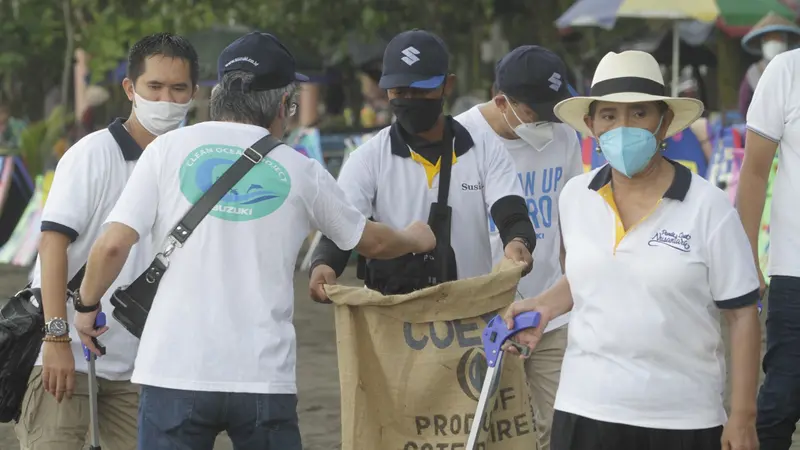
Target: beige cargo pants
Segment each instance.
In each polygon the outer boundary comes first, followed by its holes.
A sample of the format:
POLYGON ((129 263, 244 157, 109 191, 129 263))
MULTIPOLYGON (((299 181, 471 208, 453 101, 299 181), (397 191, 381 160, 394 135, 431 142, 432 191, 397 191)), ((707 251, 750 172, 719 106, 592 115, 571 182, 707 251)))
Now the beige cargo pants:
MULTIPOLYGON (((72 398, 58 403, 52 395, 44 391, 42 383, 42 367, 36 366, 29 379, 27 392, 24 397, 20 422, 14 427, 22 450, 82 450, 88 441, 89 421, 90 423, 87 374, 77 372, 75 382, 75 391, 72 398)), ((98 378, 98 404, 99 426, 102 450, 137 450, 137 424, 139 388, 128 381, 111 381, 98 378)))
POLYGON ((534 422, 534 428, 538 436, 538 450, 549 450, 555 397, 559 383, 561 368, 567 343, 568 324, 545 334, 529 358, 525 361, 525 368, 530 391, 534 422))

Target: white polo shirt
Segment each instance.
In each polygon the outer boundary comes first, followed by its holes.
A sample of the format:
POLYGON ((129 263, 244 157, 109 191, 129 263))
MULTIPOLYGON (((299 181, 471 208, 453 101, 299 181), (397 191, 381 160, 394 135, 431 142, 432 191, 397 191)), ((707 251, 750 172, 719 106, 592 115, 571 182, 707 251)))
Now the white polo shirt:
POLYGON ((718 309, 732 309, 756 304, 759 282, 748 241, 738 215, 722 191, 680 164, 673 162, 676 170, 674 181, 652 213, 625 232, 617 215, 610 183, 611 171, 608 165, 574 178, 565 187, 560 200, 562 232, 566 249, 566 271, 574 301, 568 339, 555 406, 559 410, 602 421, 659 429, 703 429, 722 425, 727 421, 723 403, 726 374, 724 345, 721 337, 718 309))
MULTIPOLYGON (((293 281, 299 249, 312 229, 320 230, 342 249, 351 249, 358 244, 367 219, 347 202, 332 176, 317 162, 282 144, 252 168, 203 220, 187 241, 170 256, 170 265, 162 279, 143 333, 132 380, 138 384, 185 390, 270 394, 295 392, 295 331, 292 323, 294 302, 293 281)), ((167 236, 189 208, 248 147, 269 133, 264 128, 252 125, 213 121, 180 128, 157 138, 144 152, 122 196, 106 221, 125 224, 137 231, 142 239, 152 238, 160 251, 167 242, 167 236)))
MULTIPOLYGON (((410 148, 403 139, 398 123, 383 129, 351 153, 338 176, 338 183, 351 203, 366 216, 395 228, 402 229, 414 221, 427 222, 431 203, 438 201, 439 175, 440 164, 432 164, 410 148)), ((493 133, 469 131, 457 122, 453 121, 455 143, 448 202, 452 210, 451 246, 454 250, 459 280, 491 273, 492 256, 487 225, 491 207, 498 199, 511 195, 522 196, 513 162, 493 133)))
POLYGON ((800 210, 797 198, 800 193, 800 84, 796 79, 800 69, 800 50, 792 50, 780 54, 769 62, 756 88, 747 113, 747 128, 763 137, 779 144, 778 161, 778 170, 774 181, 772 199, 770 230, 771 245, 769 251, 769 276, 785 276, 800 277, 800 226, 800 210))
MULTIPOLYGON (((561 236, 559 224, 558 202, 565 183, 570 179, 584 172, 581 156, 581 148, 575 131, 566 125, 558 123, 553 124, 554 133, 552 141, 543 148, 536 149, 522 139, 510 140, 503 138, 495 133, 480 111, 480 104, 455 118, 471 132, 481 132, 492 133, 503 145, 513 159, 524 194, 530 217, 537 234, 536 246, 533 255, 534 264, 531 272, 522 279, 518 287, 517 300, 538 296, 557 282, 563 274, 560 262, 561 236)), ((494 264, 499 263, 504 257, 504 247, 497 228, 492 220, 489 221, 490 235, 494 264)), ((545 331, 550 331, 566 324, 569 320, 569 312, 551 321, 545 331)))
MULTIPOLYGON (((50 191, 42 212, 41 230, 61 232, 73 240, 67 250, 68 269, 67 280, 71 280, 88 259, 92 244, 101 233, 103 223, 120 196, 142 150, 125 129, 120 118, 106 128, 86 136, 74 144, 63 156, 58 163, 50 191)), ((113 307, 110 302, 110 295, 117 287, 130 283, 148 266, 152 253, 149 243, 143 241, 134 247, 119 276, 101 300, 102 309, 106 313, 109 330, 99 339, 107 348, 108 353, 96 361, 96 370, 99 377, 111 380, 128 380, 131 376, 139 341, 120 326, 115 326, 112 317, 113 307)), ((70 334, 76 370, 84 373, 88 371, 76 330, 71 325, 70 334)), ((38 256, 32 278, 32 287, 41 287, 41 264, 38 256)), ((74 315, 73 302, 68 302, 66 319, 71 323, 74 315)), ((36 364, 41 365, 42 359, 40 354, 36 364)))

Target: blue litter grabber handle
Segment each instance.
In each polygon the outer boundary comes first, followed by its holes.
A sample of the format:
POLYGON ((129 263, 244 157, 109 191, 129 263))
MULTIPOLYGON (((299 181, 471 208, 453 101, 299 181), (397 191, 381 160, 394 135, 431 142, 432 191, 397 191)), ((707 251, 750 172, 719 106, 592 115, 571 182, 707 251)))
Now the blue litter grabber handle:
MULTIPOLYGON (((491 319, 489 323, 482 333, 482 340, 487 361, 489 367, 494 367, 497 362, 497 358, 501 351, 504 344, 512 337, 521 331, 528 329, 537 327, 540 322, 540 313, 531 311, 519 314, 514 319, 514 325, 513 329, 509 329, 502 317, 498 315, 491 319)), ((515 346, 524 354, 529 351, 527 347, 523 346, 515 346)))
MULTIPOLYGON (((95 324, 95 329, 101 328, 106 325, 106 317, 103 312, 99 312, 96 317, 95 324)), ((92 340, 94 344, 100 351, 104 355, 106 350, 104 346, 100 344, 97 338, 93 337, 92 340)), ((90 358, 90 352, 88 348, 84 345, 82 345, 84 356, 88 362, 90 358)))

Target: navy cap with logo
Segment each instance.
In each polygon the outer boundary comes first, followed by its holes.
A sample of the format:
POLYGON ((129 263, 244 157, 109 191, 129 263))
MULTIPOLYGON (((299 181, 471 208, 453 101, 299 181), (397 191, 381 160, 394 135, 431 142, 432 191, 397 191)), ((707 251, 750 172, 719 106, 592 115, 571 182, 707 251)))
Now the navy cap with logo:
POLYGON ((382 75, 379 82, 379 87, 383 89, 390 89, 404 87, 424 89, 432 89, 440 87, 447 76, 449 65, 449 52, 443 40, 431 32, 415 29, 397 34, 388 44, 384 53, 382 75))
POLYGON ((282 88, 294 82, 305 82, 309 80, 306 76, 295 72, 296 68, 296 62, 290 51, 273 35, 260 32, 252 32, 243 36, 232 43, 222 51, 218 59, 218 74, 220 82, 226 73, 234 71, 244 71, 254 75, 253 80, 246 85, 242 85, 242 91, 262 91, 282 88))
POLYGON ((561 122, 555 115, 553 111, 554 106, 561 101, 572 97, 568 83, 565 64, 558 55, 542 47, 531 45, 518 47, 507 54, 497 64, 495 74, 495 81, 497 89, 512 99, 528 106, 538 115, 540 121, 561 122))

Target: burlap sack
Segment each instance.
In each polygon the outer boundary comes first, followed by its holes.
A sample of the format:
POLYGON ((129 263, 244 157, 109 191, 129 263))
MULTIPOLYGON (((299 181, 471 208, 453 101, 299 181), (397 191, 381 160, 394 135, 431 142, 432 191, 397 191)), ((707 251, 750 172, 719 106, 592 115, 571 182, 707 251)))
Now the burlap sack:
MULTIPOLYGON (((326 292, 337 306, 335 311, 341 392, 342 450, 464 450, 487 366, 480 335, 490 319, 513 301, 522 268, 509 261, 498 266, 493 274, 444 284, 406 295, 386 296, 364 288, 341 286, 326 286, 326 292)), ((489 409, 493 409, 490 420, 485 421, 480 445, 475 448, 483 450, 532 450, 536 448, 528 392, 521 360, 514 356, 504 360, 501 382, 489 409)))

